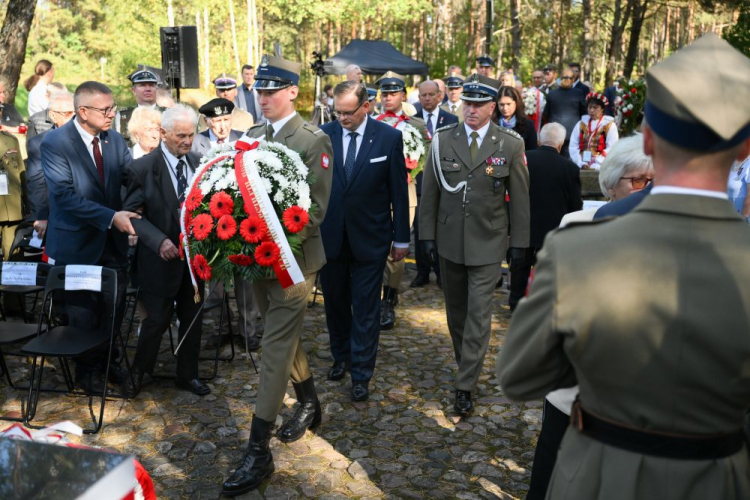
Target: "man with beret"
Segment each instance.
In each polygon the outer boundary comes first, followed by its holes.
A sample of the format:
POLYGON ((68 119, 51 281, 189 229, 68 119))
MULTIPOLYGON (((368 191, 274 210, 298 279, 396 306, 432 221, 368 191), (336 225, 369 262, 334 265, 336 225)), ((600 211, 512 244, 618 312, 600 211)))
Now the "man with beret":
MULTIPOLYGON (((401 131, 409 124, 418 130, 424 140, 429 138, 425 123, 421 118, 407 115, 402 107, 406 100, 405 82, 404 77, 392 71, 387 71, 376 83, 380 91, 382 105, 384 112, 375 119, 379 121, 384 121, 401 131)), ((398 302, 398 294, 405 267, 405 260, 394 261, 389 255, 384 273, 383 282, 383 297, 381 303, 381 314, 380 327, 384 330, 392 329, 395 324, 396 317, 394 309, 398 302)), ((412 226, 418 201, 417 197, 416 182, 409 179, 408 187, 409 203, 409 225, 412 226)), ((408 244, 394 242, 394 248, 402 248, 404 244, 408 249, 408 244)))
POLYGON ((439 107, 443 110, 458 116, 459 123, 463 121, 463 112, 461 96, 464 80, 460 76, 452 75, 443 79, 447 90, 447 101, 439 107))
POLYGON ((213 80, 216 96, 230 101, 236 106, 231 113, 231 123, 232 129, 244 131, 251 127, 255 122, 252 115, 240 107, 240 102, 238 96, 237 78, 232 74, 222 73, 213 80))
POLYGON ((511 129, 501 128, 491 120, 501 82, 475 73, 463 83, 464 122, 442 128, 434 135, 424 172, 419 223, 423 250, 435 260, 439 257, 448 324, 457 364, 455 412, 464 417, 473 411, 472 396, 475 392, 490 338, 493 294, 509 244, 512 258, 519 258, 529 246, 530 232, 529 179, 525 162, 523 138, 511 129), (506 205, 506 194, 510 195, 509 210, 506 205))
POLYGON ((129 146, 133 146, 127 127, 129 121, 134 110, 138 107, 149 107, 163 112, 164 108, 157 106, 156 101, 156 95, 157 85, 159 81, 155 73, 142 66, 128 76, 132 84, 131 91, 135 97, 137 106, 118 110, 114 123, 116 131, 125 139, 129 146))
POLYGON ((747 264, 750 246, 750 229, 726 198, 726 183, 733 161, 750 154, 750 60, 712 32, 648 69, 643 151, 654 159, 655 179, 651 193, 626 216, 566 228, 547 238, 539 258, 529 297, 518 305, 496 368, 505 395, 518 400, 538 400, 551 390, 579 385, 580 394, 572 406, 571 421, 560 448, 546 498, 688 499, 707 498, 750 498, 750 461, 742 430, 750 396, 750 268, 747 264))
POLYGON ((208 129, 199 134, 208 139, 209 139, 211 147, 228 142, 236 141, 242 136, 242 132, 232 129, 231 125, 232 115, 235 105, 232 101, 224 98, 215 98, 200 107, 199 111, 205 118, 208 129))
POLYGON ((479 75, 488 77, 492 77, 494 70, 494 61, 491 57, 484 55, 476 58, 476 71, 479 75))
POLYGON ((319 227, 325 216, 332 185, 333 162, 331 141, 323 131, 307 123, 293 108, 299 91, 298 87, 301 64, 289 61, 279 57, 263 56, 255 77, 255 88, 259 95, 259 103, 266 122, 252 127, 246 134, 251 138, 277 142, 300 154, 316 181, 310 185, 310 197, 317 210, 311 212, 308 224, 297 235, 301 240, 301 254, 296 256, 298 264, 305 278, 304 286, 289 294, 275 278, 253 282, 252 287, 265 323, 265 332, 262 339, 261 377, 251 427, 248 448, 241 464, 224 483, 222 493, 229 496, 235 496, 256 488, 273 472, 274 466, 269 444, 273 427, 282 405, 290 375, 299 406, 292 417, 275 433, 281 442, 291 442, 300 439, 308 428, 313 428, 321 423, 321 410, 307 358, 300 339, 309 294, 313 286, 316 275, 326 261, 319 227))

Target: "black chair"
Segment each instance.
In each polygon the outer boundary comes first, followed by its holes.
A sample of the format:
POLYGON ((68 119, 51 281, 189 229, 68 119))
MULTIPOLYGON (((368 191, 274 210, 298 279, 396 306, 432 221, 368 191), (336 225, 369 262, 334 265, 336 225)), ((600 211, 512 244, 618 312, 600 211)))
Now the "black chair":
MULTIPOLYGON (((5 358, 5 354, 26 357, 22 352, 6 352, 2 349, 8 346, 28 341, 36 335, 38 330, 38 325, 14 322, 7 322, 5 316, 0 324, 0 369, 10 387, 15 390, 25 390, 29 387, 16 387, 11 377, 5 358)), ((49 272, 52 266, 45 263, 27 263, 35 269, 35 285, 44 290, 49 272)), ((0 283, 11 283, 10 272, 6 273, 14 263, 4 262, 0 270, 0 283)), ((24 289, 30 287, 30 284, 7 284, 0 286, 4 291, 15 293, 16 289, 24 289)), ((10 417, 0 416, 0 420, 15 421, 23 421, 23 417, 10 417)))
POLYGON ((313 297, 308 303, 307 307, 310 308, 315 307, 318 295, 322 295, 322 289, 320 283, 320 276, 318 271, 315 280, 313 290, 313 297))
MULTIPOLYGON (((25 221, 17 226, 13 243, 11 247, 9 261, 37 262, 41 262, 42 250, 30 245, 34 230, 32 221, 25 221), (16 252, 20 249, 20 253, 16 252)), ((33 322, 34 314, 39 295, 44 291, 44 286, 35 286, 31 285, 23 286, 14 286, 12 290, 0 285, 0 296, 3 300, 9 296, 13 296, 17 297, 19 309, 25 322, 33 322), (30 309, 27 314, 26 306, 27 298, 30 294, 34 298, 30 309)), ((0 314, 4 321, 6 318, 6 312, 1 299, 0 301, 0 314)))
MULTIPOLYGON (((100 397, 100 408, 98 421, 94 413, 93 400, 95 395, 75 390, 75 385, 68 359, 79 356, 105 345, 109 346, 104 376, 104 381, 108 380, 116 334, 115 325, 117 298, 117 274, 115 270, 101 267, 101 288, 99 292, 104 300, 100 318, 101 328, 95 329, 51 325, 49 321, 51 314, 53 293, 66 290, 66 266, 56 266, 50 271, 46 285, 38 324, 37 337, 23 346, 21 352, 26 355, 33 356, 26 413, 24 423, 27 427, 42 428, 31 424, 36 414, 41 387, 45 359, 49 357, 58 358, 67 387, 68 395, 80 395, 88 397, 94 428, 83 430, 88 434, 96 433, 102 428, 107 391, 107 387, 105 382, 100 397)), ((128 376, 133 376, 124 350, 123 354, 128 370, 128 376)), ((123 349, 125 344, 119 336, 123 349)))

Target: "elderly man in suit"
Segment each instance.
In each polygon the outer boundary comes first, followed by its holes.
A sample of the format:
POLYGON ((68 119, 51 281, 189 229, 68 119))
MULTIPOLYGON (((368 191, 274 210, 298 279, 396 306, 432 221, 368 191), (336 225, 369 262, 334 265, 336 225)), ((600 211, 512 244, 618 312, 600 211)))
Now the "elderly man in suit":
POLYGON ((138 210, 143 218, 132 223, 138 236, 137 271, 142 300, 147 314, 142 324, 133 365, 133 380, 127 379, 125 384, 127 396, 133 397, 139 392, 145 372, 152 375, 157 359, 161 338, 169 326, 175 307, 179 323, 179 340, 188 335, 178 352, 176 385, 197 395, 208 395, 211 389, 198 379, 198 361, 202 322, 202 300, 196 304, 187 262, 181 259, 178 248, 180 231, 179 212, 186 195, 186 190, 198 166, 196 157, 191 157, 190 152, 198 117, 191 108, 179 104, 163 112, 161 124, 161 144, 155 150, 133 162, 129 170, 127 194, 124 203, 125 209, 138 210))
POLYGON ((350 367, 352 382, 352 401, 365 401, 369 395, 368 385, 374 371, 380 330, 379 317, 379 294, 383 271, 389 252, 395 261, 402 260, 408 252, 409 238, 409 213, 405 164, 401 133, 396 129, 369 117, 370 105, 365 87, 358 82, 348 81, 335 86, 334 98, 338 121, 323 125, 322 130, 330 137, 335 154, 333 184, 328 213, 321 230, 327 261, 320 274, 325 302, 326 317, 334 363, 328 374, 329 381, 344 378, 345 370, 350 367))
POLYGON ((476 389, 490 337, 493 294, 509 244, 512 258, 523 255, 529 245, 529 212, 528 171, 525 164, 524 145, 520 135, 511 129, 501 128, 491 120, 501 82, 475 73, 465 81, 463 93, 464 123, 446 127, 435 134, 425 168, 420 215, 420 235, 425 253, 440 261, 448 324, 457 364, 455 412, 464 417, 473 411, 472 395, 476 389), (510 194, 509 210, 504 199, 510 194))
POLYGON ((690 499, 707 498, 750 498, 750 459, 742 430, 750 396, 750 269, 747 265, 750 230, 727 199, 726 184, 732 161, 750 154, 750 60, 715 34, 707 34, 648 70, 643 151, 652 157, 655 171, 654 188, 631 213, 608 221, 569 227, 548 238, 540 255, 529 298, 519 303, 496 367, 504 393, 515 399, 538 400, 551 390, 579 385, 579 397, 572 407, 571 423, 563 439, 546 498, 690 499))
POLYGON ((325 265, 325 254, 320 235, 320 225, 325 217, 331 189, 333 160, 330 139, 322 131, 304 121, 294 109, 294 103, 299 91, 298 87, 301 64, 283 59, 264 55, 255 78, 255 87, 259 94, 259 101, 266 122, 253 127, 246 133, 249 138, 261 138, 282 144, 300 154, 316 180, 310 187, 311 200, 319 209, 311 214, 309 222, 298 235, 302 241, 301 254, 297 256, 297 262, 305 278, 305 293, 287 294, 276 278, 253 282, 253 290, 265 323, 265 332, 261 342, 263 353, 261 364, 261 376, 247 451, 241 464, 223 484, 223 494, 233 496, 255 489, 273 472, 274 466, 269 444, 273 427, 283 402, 290 376, 299 405, 293 416, 277 431, 277 437, 283 442, 295 441, 303 436, 307 428, 313 428, 321 422, 321 410, 308 360, 300 339, 309 293, 312 289, 316 274, 325 265))
MULTIPOLYGON (((118 298, 116 324, 118 330, 124 311, 124 296, 126 288, 127 246, 127 235, 136 235, 130 219, 141 217, 133 212, 122 210, 121 190, 126 168, 131 162, 129 150, 123 137, 111 128, 116 110, 111 90, 100 82, 88 81, 78 86, 74 95, 75 119, 47 134, 41 145, 42 165, 48 190, 50 211, 48 220, 46 252, 58 265, 97 265, 116 269, 118 276, 118 298)), ((86 291, 66 292, 65 303, 70 325, 89 328, 99 323, 99 301, 86 291)), ((101 392, 103 384, 101 359, 106 353, 77 359, 76 381, 90 392, 101 392)))
POLYGON ((536 255, 541 247, 548 232, 559 227, 561 220, 565 214, 581 210, 583 205, 580 182, 580 170, 572 161, 559 154, 566 137, 566 130, 561 124, 549 123, 543 127, 540 136, 540 145, 538 149, 526 152, 529 173, 530 225, 530 246, 521 265, 513 269, 510 287, 509 306, 513 312, 525 293, 531 268, 536 261, 536 255))

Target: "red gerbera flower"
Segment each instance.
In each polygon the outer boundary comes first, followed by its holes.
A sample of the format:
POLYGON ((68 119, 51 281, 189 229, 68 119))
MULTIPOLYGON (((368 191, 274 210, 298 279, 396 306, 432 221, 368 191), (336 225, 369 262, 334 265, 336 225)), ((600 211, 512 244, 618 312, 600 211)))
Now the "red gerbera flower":
POLYGON ((203 195, 197 185, 190 191, 185 201, 185 205, 188 211, 192 211, 197 209, 200 205, 202 203, 203 195))
POLYGON ((185 260, 184 252, 183 239, 183 235, 184 234, 180 233, 178 239, 178 244, 179 254, 180 260, 185 260))
POLYGON ((260 244, 255 251, 255 260, 260 265, 269 267, 275 264, 279 260, 280 251, 275 242, 267 241, 260 244))
POLYGON ((206 214, 200 214, 194 218, 192 224, 192 231, 195 238, 200 241, 206 239, 213 228, 213 220, 210 215, 206 214))
POLYGON ((225 215, 231 215, 234 208, 234 202, 230 195, 223 191, 222 191, 212 195, 209 205, 209 209, 212 216, 217 219, 225 215))
POLYGON ((230 215, 223 215, 218 221, 216 230, 218 238, 222 240, 227 240, 236 234, 237 230, 237 225, 235 219, 230 215))
POLYGON ((286 228, 292 233, 298 233, 306 226, 309 220, 308 212, 296 205, 285 210, 283 217, 283 222, 286 228))
POLYGON ((211 279, 211 272, 212 270, 207 261, 205 257, 201 254, 196 254, 193 260, 192 265, 195 272, 198 277, 202 280, 207 281, 211 279))
POLYGON ((234 254, 228 256, 228 260, 234 264, 241 266, 248 266, 253 264, 253 260, 250 256, 242 254, 234 254))
POLYGON ((249 243, 254 244, 261 242, 262 239, 266 237, 267 233, 267 228, 265 222, 258 217, 249 217, 240 223, 240 234, 245 241, 249 243))

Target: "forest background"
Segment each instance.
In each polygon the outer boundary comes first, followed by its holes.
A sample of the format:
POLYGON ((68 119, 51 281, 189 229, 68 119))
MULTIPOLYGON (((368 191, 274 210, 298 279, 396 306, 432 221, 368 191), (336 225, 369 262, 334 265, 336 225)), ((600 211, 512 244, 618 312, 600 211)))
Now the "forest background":
MULTIPOLYGON (((533 70, 551 62, 560 66, 575 60, 583 65, 584 78, 600 90, 620 75, 636 77, 643 74, 646 68, 708 31, 719 33, 750 57, 750 0, 431 0, 133 0, 109 2, 97 0, 8 0, 0 21, 0 74, 10 81, 8 92, 22 114, 26 113, 24 79, 31 75, 36 61, 48 58, 55 66, 55 79, 72 87, 87 79, 98 79, 114 88, 120 106, 133 103, 126 77, 139 63, 160 67, 159 27, 173 25, 197 25, 199 30, 201 85, 208 94, 213 94, 211 79, 223 71, 239 75, 239 67, 247 62, 256 65, 262 53, 272 53, 277 41, 285 57, 303 63, 302 106, 311 107, 313 75, 310 69, 313 50, 331 57, 353 39, 383 39, 413 58, 429 64, 431 77, 444 77, 450 64, 458 65, 466 76, 473 71, 475 57, 485 53, 487 9, 492 8, 492 33, 489 53, 497 62, 498 72, 511 67, 527 86, 533 70)), ((325 77, 324 83, 337 83, 342 77, 325 77)))

